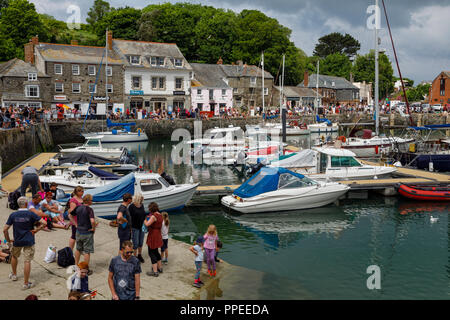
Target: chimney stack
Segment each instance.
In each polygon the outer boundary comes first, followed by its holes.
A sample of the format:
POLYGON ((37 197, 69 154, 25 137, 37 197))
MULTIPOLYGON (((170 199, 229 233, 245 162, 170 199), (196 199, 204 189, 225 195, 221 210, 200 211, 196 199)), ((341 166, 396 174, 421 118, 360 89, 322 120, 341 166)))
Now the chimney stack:
POLYGON ((107 33, 107 49, 110 50, 112 49, 112 39, 113 41, 112 35, 112 31, 108 30, 107 33))
POLYGON ((223 60, 221 56, 217 62, 217 64, 222 65, 223 64, 223 60))
POLYGON ((308 87, 309 83, 309 74, 307 69, 304 73, 304 87, 308 87))
POLYGON ((39 43, 38 35, 30 39, 29 43, 26 43, 24 46, 24 58, 25 62, 30 63, 34 65, 35 63, 35 45, 38 45, 39 43))
POLYGON ((71 41, 71 45, 78 45, 78 40, 72 39, 71 41))

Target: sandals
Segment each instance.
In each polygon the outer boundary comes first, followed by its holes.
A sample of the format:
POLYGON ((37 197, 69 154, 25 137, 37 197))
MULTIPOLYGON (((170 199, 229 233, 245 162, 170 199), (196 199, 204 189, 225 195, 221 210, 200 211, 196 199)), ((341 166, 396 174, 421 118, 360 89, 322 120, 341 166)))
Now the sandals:
POLYGON ((25 290, 29 289, 33 287, 34 287, 34 283, 30 282, 27 282, 29 283, 23 285, 22 289, 25 290))

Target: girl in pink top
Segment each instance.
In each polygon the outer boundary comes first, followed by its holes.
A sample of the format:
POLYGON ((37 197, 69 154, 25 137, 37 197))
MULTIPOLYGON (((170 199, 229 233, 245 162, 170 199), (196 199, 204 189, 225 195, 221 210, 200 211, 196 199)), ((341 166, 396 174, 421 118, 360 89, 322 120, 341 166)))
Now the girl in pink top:
POLYGON ((208 228, 207 233, 202 237, 205 239, 204 246, 206 257, 208 269, 208 273, 212 276, 216 276, 216 275, 215 252, 217 247, 217 242, 218 238, 217 231, 215 225, 210 225, 208 228))

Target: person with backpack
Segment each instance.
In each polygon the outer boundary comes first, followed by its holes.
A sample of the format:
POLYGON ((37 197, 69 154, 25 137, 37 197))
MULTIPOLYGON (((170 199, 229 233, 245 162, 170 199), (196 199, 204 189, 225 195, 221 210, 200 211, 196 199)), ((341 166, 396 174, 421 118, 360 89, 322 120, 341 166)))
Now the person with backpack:
POLYGON ((18 259, 22 251, 23 251, 25 259, 24 264, 24 280, 23 289, 28 289, 34 286, 34 285, 29 279, 31 271, 31 260, 33 260, 35 251, 35 234, 47 225, 46 221, 39 216, 27 209, 28 201, 26 197, 20 197, 18 200, 19 210, 10 215, 3 229, 4 235, 6 240, 11 247, 12 243, 11 256, 11 263, 12 271, 9 275, 9 278, 13 281, 17 281, 17 271, 18 259), (9 235, 9 230, 12 225, 14 238, 12 240, 9 235), (36 230, 34 227, 37 222, 41 225, 36 230))
MULTIPOLYGON (((84 260, 89 266, 90 258, 90 254, 94 252, 94 235, 96 226, 94 212, 90 205, 92 205, 92 195, 88 194, 83 197, 83 204, 79 206, 69 214, 70 221, 76 226, 76 240, 75 263, 77 265, 79 264, 81 255, 82 253, 84 256, 84 260), (73 218, 77 215, 77 221, 73 218)), ((89 274, 93 273, 89 269, 89 274)))

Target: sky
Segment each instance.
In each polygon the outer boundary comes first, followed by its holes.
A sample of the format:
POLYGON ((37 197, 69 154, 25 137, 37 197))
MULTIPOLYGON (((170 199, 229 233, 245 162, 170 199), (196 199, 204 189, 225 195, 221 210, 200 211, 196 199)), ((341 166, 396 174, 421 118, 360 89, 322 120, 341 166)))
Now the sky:
MULTIPOLYGON (((367 28, 367 21, 374 11, 367 13, 368 7, 375 4, 375 0, 202 0, 163 1, 147 0, 109 0, 110 5, 117 8, 127 6, 138 8, 143 8, 150 4, 169 2, 187 2, 213 6, 217 8, 229 9, 238 13, 245 9, 254 9, 262 11, 268 16, 275 18, 283 25, 292 30, 291 40, 308 55, 312 55, 319 38, 332 32, 348 33, 361 42, 361 50, 357 53, 365 54, 374 48, 375 40, 374 31, 367 28)), ((433 81, 442 70, 450 71, 450 0, 385 0, 388 15, 392 31, 401 70, 403 76, 414 80, 416 84, 422 81, 433 81)), ((94 0, 29 0, 34 3, 38 12, 49 14, 62 21, 67 21, 73 12, 67 12, 68 8, 75 5, 80 8, 81 21, 85 22, 89 8, 93 5, 94 0)), ((381 11, 381 24, 379 34, 381 41, 380 47, 385 49, 393 65, 395 75, 398 76, 396 65, 381 1, 379 0, 381 11)))

